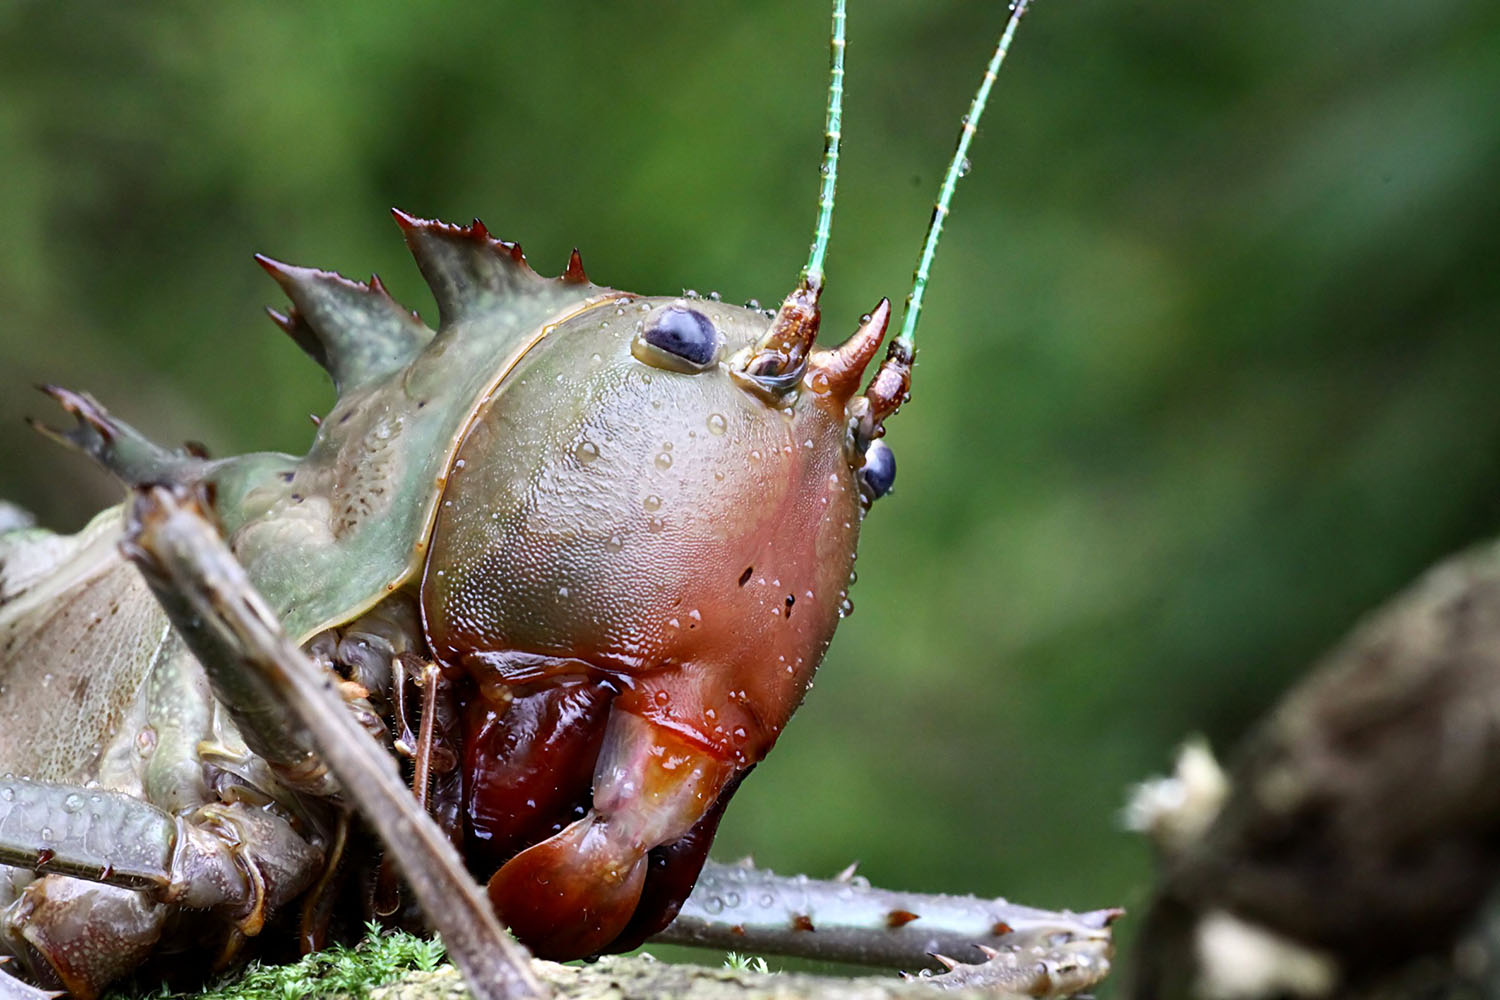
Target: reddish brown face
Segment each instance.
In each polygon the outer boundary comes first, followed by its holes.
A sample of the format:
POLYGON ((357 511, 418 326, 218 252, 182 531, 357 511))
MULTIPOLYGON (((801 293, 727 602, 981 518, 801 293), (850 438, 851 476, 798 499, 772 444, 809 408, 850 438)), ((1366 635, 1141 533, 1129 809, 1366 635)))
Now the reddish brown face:
POLYGON ((450 472, 423 581, 422 607, 430 645, 452 678, 474 689, 464 733, 466 835, 470 864, 490 877, 490 895, 503 919, 543 957, 571 958, 632 946, 670 920, 696 877, 724 804, 742 775, 768 752, 804 694, 840 618, 862 510, 861 493, 880 492, 886 452, 860 450, 859 420, 869 405, 851 404, 857 379, 884 328, 884 309, 856 347, 798 360, 790 382, 753 363, 769 337, 763 314, 716 303, 661 299, 609 305, 575 317, 531 350, 473 421, 450 472))

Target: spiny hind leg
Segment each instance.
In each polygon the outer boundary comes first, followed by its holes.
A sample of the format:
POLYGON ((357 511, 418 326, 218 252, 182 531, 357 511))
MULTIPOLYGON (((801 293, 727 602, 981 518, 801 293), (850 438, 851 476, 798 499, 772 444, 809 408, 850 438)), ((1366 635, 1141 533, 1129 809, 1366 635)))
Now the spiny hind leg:
POLYGON ((117 792, 15 778, 0 778, 0 863, 46 876, 20 888, 0 915, 0 945, 27 961, 39 979, 56 983, 87 1000, 150 954, 173 907, 209 911, 240 935, 255 936, 271 914, 304 891, 322 869, 323 853, 272 812, 239 803, 209 803, 182 815, 172 815, 144 801, 117 792))

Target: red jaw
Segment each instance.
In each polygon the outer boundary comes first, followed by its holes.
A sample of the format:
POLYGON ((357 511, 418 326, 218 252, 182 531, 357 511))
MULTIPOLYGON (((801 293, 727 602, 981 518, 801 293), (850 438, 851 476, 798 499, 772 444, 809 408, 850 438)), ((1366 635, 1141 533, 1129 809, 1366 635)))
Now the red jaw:
MULTIPOLYGON (((630 712, 615 710, 610 714, 594 777, 593 809, 559 833, 525 850, 501 867, 488 883, 489 896, 502 920, 542 958, 571 958, 619 949, 615 943, 635 918, 650 934, 670 920, 681 900, 674 900, 671 913, 641 913, 638 908, 648 876, 648 849, 681 841, 715 809, 736 769, 713 755, 666 734, 630 712)), ((710 833, 699 852, 689 852, 688 888, 702 863, 710 833)))
MULTIPOLYGON (((629 343, 592 317, 578 329, 559 329, 548 340, 588 352, 596 335, 606 357, 573 389, 577 410, 556 406, 556 387, 580 376, 573 356, 528 355, 509 385, 476 415, 450 471, 423 578, 422 609, 427 642, 450 676, 479 695, 466 716, 463 751, 466 852, 499 914, 539 956, 565 960, 633 946, 672 919, 696 878, 724 807, 743 775, 767 753, 802 698, 839 619, 862 511, 859 480, 849 457, 850 395, 870 348, 823 358, 806 387, 777 406, 713 365, 693 373, 653 370, 630 353, 629 343)), ((695 331, 749 321, 731 306, 675 303, 653 308, 693 313, 695 331)))

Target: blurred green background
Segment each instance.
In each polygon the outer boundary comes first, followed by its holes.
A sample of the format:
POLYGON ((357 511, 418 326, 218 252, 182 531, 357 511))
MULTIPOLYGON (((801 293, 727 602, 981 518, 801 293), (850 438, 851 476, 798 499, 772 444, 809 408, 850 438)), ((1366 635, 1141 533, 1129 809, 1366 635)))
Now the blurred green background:
MULTIPOLYGON (((1041 906, 1141 905, 1150 874, 1146 850, 1116 827, 1126 785, 1166 765, 1172 745, 1194 730, 1227 747, 1351 621, 1442 555, 1495 532, 1500 516, 1500 6, 1475 0, 1220 4, 1038 0, 999 83, 931 285, 912 403, 891 426, 901 477, 866 522, 854 604, 804 710, 731 808, 716 853, 826 875, 857 857, 877 884, 1006 895, 1041 906)), ((114 4, 0 1, 0 493, 71 529, 116 492, 84 462, 34 438, 19 417, 52 414, 34 381, 82 387, 161 440, 201 439, 215 452, 303 448, 332 394, 323 375, 259 314, 279 293, 249 259, 251 251, 385 279, 399 299, 433 312, 386 208, 464 221, 477 214, 550 274, 576 243, 596 281, 650 294, 693 288, 772 304, 792 286, 812 230, 826 68, 826 7, 820 2, 114 4)), ((1005 16, 1003 3, 853 0, 845 145, 824 326, 839 337, 882 295, 902 297, 958 120, 1005 16)))

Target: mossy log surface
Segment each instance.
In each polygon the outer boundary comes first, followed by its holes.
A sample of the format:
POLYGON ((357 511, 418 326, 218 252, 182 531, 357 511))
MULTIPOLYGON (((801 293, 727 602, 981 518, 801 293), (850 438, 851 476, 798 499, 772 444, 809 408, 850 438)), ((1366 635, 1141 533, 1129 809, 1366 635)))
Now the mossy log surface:
MULTIPOLYGON (((924 982, 903 980, 895 976, 844 979, 797 973, 770 973, 659 962, 645 955, 609 957, 589 965, 576 966, 533 960, 533 969, 559 998, 574 1000, 663 1000, 668 997, 695 1000, 933 1000, 935 996, 1018 1000, 1023 995, 992 990, 942 991, 924 982)), ((430 972, 414 971, 389 984, 369 991, 370 1000, 468 1000, 470 995, 460 975, 450 964, 430 972)))

